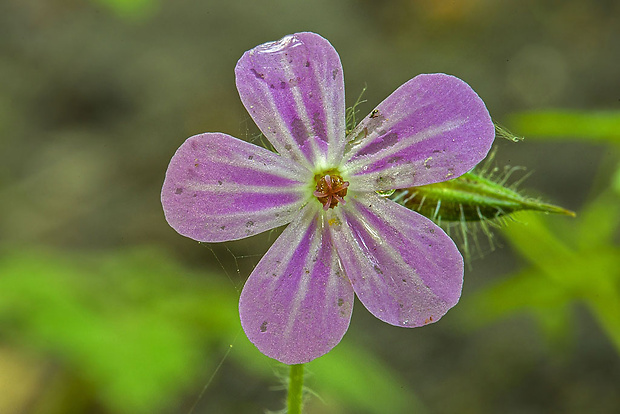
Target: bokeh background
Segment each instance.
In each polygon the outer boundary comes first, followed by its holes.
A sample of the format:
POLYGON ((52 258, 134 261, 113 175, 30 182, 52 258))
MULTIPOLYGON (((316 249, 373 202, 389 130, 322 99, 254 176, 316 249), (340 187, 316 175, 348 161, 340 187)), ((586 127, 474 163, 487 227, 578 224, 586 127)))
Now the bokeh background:
POLYGON ((0 3, 0 413, 102 413, 249 413, 281 410, 287 369, 262 355, 246 340, 238 321, 237 300, 245 279, 278 232, 271 232, 246 240, 216 245, 200 244, 176 234, 165 222, 158 197, 168 161, 184 139, 199 132, 222 131, 251 141, 258 132, 240 102, 234 84, 233 66, 245 50, 293 32, 311 30, 328 38, 342 56, 349 106, 366 86, 365 103, 359 107, 362 116, 404 82, 419 73, 446 72, 466 80, 484 99, 494 119, 526 139, 519 143, 497 139, 495 163, 501 176, 504 166, 524 166, 509 182, 532 172, 520 186, 521 192, 577 211, 577 218, 523 214, 489 237, 470 228, 469 240, 480 239, 467 267, 462 301, 437 324, 414 330, 395 328, 376 320, 358 302, 347 336, 333 352, 307 365, 308 413, 617 413, 620 409, 620 250, 618 240, 620 177, 618 170, 620 135, 620 3, 612 0, 422 0, 214 1, 202 0, 5 0, 0 3))

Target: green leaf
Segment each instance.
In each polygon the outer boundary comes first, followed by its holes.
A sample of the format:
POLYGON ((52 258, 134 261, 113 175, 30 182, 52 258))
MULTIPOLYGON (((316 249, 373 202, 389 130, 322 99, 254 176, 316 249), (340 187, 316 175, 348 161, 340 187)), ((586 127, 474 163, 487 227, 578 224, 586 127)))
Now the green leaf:
MULTIPOLYGON (((617 287, 615 292, 607 292, 607 294, 600 295, 587 301, 587 304, 589 308, 609 336, 617 350, 620 354, 620 302, 617 287)), ((620 259, 616 263, 616 269, 620 269, 620 259)))
POLYGON ((613 243, 614 238, 620 225, 620 196, 610 191, 601 195, 589 203, 580 214, 578 225, 579 230, 576 239, 577 245, 583 250, 607 246, 613 243))
POLYGON ((596 141, 620 144, 620 111, 585 112, 564 110, 547 110, 541 111, 516 113, 510 116, 509 121, 512 128, 529 139, 562 139, 569 137, 590 141, 596 141))
POLYGON ((463 323, 465 327, 476 328, 515 315, 525 313, 530 315, 538 322, 539 326, 549 342, 559 345, 565 342, 571 327, 572 315, 568 306, 573 299, 570 291, 563 289, 547 278, 541 276, 537 271, 528 270, 517 274, 511 275, 480 290, 474 294, 467 297, 459 304, 460 312, 464 317, 463 323))
POLYGON ((611 188, 613 192, 617 195, 620 195, 620 162, 612 176, 611 184, 611 188))
POLYGON ((562 308, 573 298, 568 292, 562 289, 558 289, 558 286, 548 279, 540 276, 537 272, 530 270, 508 276, 502 280, 482 289, 464 300, 462 304, 462 311, 467 314, 471 326, 479 326, 513 314, 519 311, 539 309, 553 310, 562 308))
MULTIPOLYGON (((548 228, 541 217, 535 214, 526 212, 523 212, 515 215, 515 221, 506 225, 503 229, 504 235, 508 238, 512 245, 519 253, 522 256, 540 268, 546 269, 555 264, 570 262, 575 256, 574 252, 555 236, 548 228)), ((554 273, 554 269, 547 269, 552 273, 554 273)))
MULTIPOLYGON (((580 250, 572 250, 552 234, 541 218, 530 214, 519 214, 517 219, 522 223, 514 223, 504 228, 504 233, 512 244, 533 266, 530 271, 534 278, 548 279, 559 292, 564 292, 572 302, 581 301, 589 307, 620 353, 620 269, 620 248, 607 243, 579 243, 575 240, 573 245, 580 246, 580 250)), ((538 294, 537 288, 533 286, 530 296, 538 294)), ((580 231, 570 233, 575 238, 579 238, 580 231)), ((585 222, 578 225, 587 225, 591 218, 585 222)), ((580 234, 587 232, 585 227, 580 234)), ((610 243, 611 238, 604 235, 610 243)), ((597 211, 598 207, 591 211, 597 211)))

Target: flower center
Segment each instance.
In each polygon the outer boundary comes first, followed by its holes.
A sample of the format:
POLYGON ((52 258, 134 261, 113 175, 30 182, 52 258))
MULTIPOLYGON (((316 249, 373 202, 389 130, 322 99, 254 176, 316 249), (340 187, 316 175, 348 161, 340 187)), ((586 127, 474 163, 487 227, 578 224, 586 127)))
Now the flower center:
POLYGON ((338 203, 346 204, 344 198, 346 195, 349 182, 343 180, 342 177, 336 174, 327 174, 315 176, 316 184, 316 189, 312 194, 317 197, 318 201, 322 203, 325 211, 338 205, 338 203))

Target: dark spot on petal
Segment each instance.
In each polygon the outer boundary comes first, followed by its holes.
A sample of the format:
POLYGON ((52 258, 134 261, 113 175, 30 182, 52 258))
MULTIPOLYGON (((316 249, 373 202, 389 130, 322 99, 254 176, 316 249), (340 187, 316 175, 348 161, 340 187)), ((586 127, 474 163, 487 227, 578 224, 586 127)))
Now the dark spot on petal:
POLYGON ((175 194, 179 195, 177 194, 181 194, 183 193, 183 189, 179 187, 180 188, 176 188, 175 193, 175 194))
POLYGON ((346 317, 346 312, 344 310, 340 310, 340 311, 339 313, 341 317, 346 317))
POLYGON ((197 197, 197 193, 195 193, 191 196, 193 197, 197 197))
POLYGON ((254 75, 256 78, 263 79, 265 78, 265 75, 262 73, 257 72, 254 68, 250 69, 250 70, 254 75))
POLYGON ((431 228, 430 227, 429 231, 432 235, 433 234, 435 233, 435 229, 431 228))
POLYGON ((379 266, 375 264, 373 268, 374 268, 375 272, 378 274, 383 274, 382 270, 378 267, 379 266))
POLYGON ((407 283, 407 280, 406 279, 402 279, 403 284, 404 283, 407 283))
POLYGON ((337 304, 340 308, 344 303, 344 299, 343 298, 339 298, 337 302, 337 304))
POLYGON ((358 154, 362 156, 374 154, 378 152, 394 145, 398 142, 398 133, 392 132, 373 140, 373 142, 365 148, 358 154))
POLYGON ((384 146, 391 146, 397 143, 398 141, 398 134, 393 132, 382 137, 382 141, 384 146))
POLYGON ((316 112, 313 116, 313 125, 314 134, 324 141, 327 142, 327 136, 323 120, 320 113, 316 112))
POLYGON ((404 304, 400 303, 398 304, 400 308, 404 308, 404 304))
POLYGON ((303 123, 299 118, 295 118, 292 122, 291 127, 291 131, 293 136, 297 142, 300 146, 304 144, 308 137, 308 133, 303 123))
POLYGON ((310 61, 306 61, 305 66, 308 67, 310 66, 310 61))
POLYGON ((222 230, 223 230, 227 227, 224 225, 223 225, 219 228, 222 230))
POLYGON ((287 87, 287 83, 285 81, 281 81, 280 83, 280 87, 281 89, 285 89, 287 87))
POLYGON ((335 80, 338 74, 338 69, 333 69, 332 72, 332 76, 333 80, 335 80))
POLYGON ((260 327, 260 331, 262 332, 266 332, 267 328, 268 321, 263 321, 263 322, 260 327))
POLYGON ((200 164, 196 163, 193 165, 197 168, 199 165, 200 164))
POLYGON ((222 185, 224 183, 220 180, 218 180, 218 185, 222 185))
POLYGON ((254 156, 252 155, 248 156, 249 161, 250 160, 253 160, 254 156))
POLYGON ((284 148, 289 151, 293 148, 292 147, 290 144, 285 144, 284 148))
POLYGON ((380 116, 379 111, 378 109, 375 109, 371 112, 370 117, 372 119, 376 118, 380 116))
POLYGON ((252 221, 247 221, 245 225, 247 227, 252 227, 254 224, 254 222, 252 221))

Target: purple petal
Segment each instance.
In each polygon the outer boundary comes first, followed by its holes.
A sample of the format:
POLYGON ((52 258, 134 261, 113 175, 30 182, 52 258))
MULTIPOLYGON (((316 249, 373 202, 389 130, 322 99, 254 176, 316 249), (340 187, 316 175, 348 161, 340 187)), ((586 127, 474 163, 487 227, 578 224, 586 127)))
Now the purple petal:
POLYGON ((308 205, 300 216, 288 226, 253 271, 243 289, 239 303, 241 322, 247 337, 266 355, 287 364, 306 363, 326 353, 339 343, 349 325, 354 299, 353 290, 341 267, 336 251, 323 228, 324 214, 318 214, 319 208, 314 205, 308 205))
POLYGON ((330 227, 331 234, 346 273, 359 299, 374 316, 390 324, 406 327, 415 327, 437 321, 459 300, 463 279, 463 260, 454 243, 440 228, 428 219, 391 201, 371 193, 350 198, 345 208, 334 208, 332 222, 339 223, 330 227))
POLYGON ((352 188, 361 191, 394 189, 429 184, 455 178, 470 170, 487 155, 495 135, 493 123, 483 102, 470 86, 458 78, 443 74, 428 74, 417 76, 405 83, 374 109, 350 134, 345 157, 348 161, 345 167, 352 188))
POLYGON ((244 238, 290 222, 306 201, 306 175, 311 173, 291 161, 265 149, 221 133, 208 133, 191 137, 184 142, 170 161, 161 195, 165 215, 168 222, 176 231, 183 235, 199 241, 216 242, 244 238))
POLYGON ((343 73, 339 55, 327 40, 314 33, 298 33, 284 37, 278 41, 262 44, 246 52, 238 62, 235 70, 237 87, 242 101, 259 128, 280 154, 288 156, 302 163, 316 165, 318 161, 326 158, 329 166, 341 160, 345 142, 345 113, 343 73))

